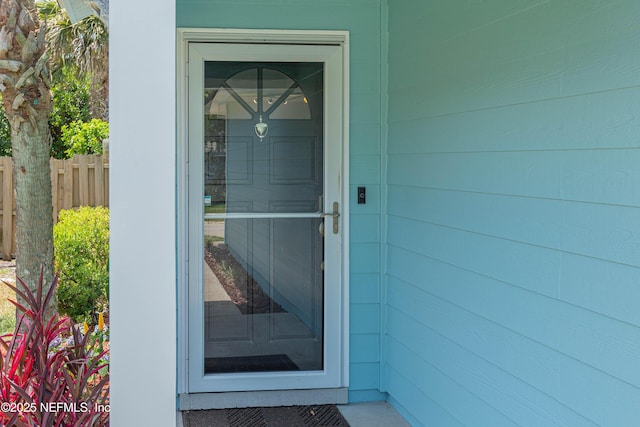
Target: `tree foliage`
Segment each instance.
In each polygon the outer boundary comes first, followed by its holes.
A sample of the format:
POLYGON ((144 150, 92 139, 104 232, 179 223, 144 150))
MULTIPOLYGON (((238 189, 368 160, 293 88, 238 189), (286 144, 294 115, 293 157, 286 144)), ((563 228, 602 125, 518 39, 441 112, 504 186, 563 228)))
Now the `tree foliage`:
POLYGON ((65 153, 68 158, 72 158, 75 154, 102 154, 103 141, 108 138, 109 124, 99 119, 93 119, 88 122, 75 121, 62 127, 62 135, 61 139, 66 149, 65 153))
POLYGON ((89 110, 89 90, 90 82, 88 78, 78 78, 74 70, 67 67, 57 74, 54 78, 52 87, 53 101, 53 106, 49 121, 49 125, 52 139, 51 156, 55 158, 67 158, 66 152, 70 147, 66 145, 63 139, 63 127, 67 126, 73 122, 88 122, 91 118, 89 110))
POLYGON ((56 0, 50 0, 37 3, 40 13, 47 24, 48 30, 46 38, 47 44, 47 50, 50 56, 54 78, 65 69, 72 69, 79 79, 89 78, 91 82, 90 89, 90 107, 91 117, 108 121, 108 30, 105 23, 97 16, 90 16, 75 24, 72 24, 66 12, 61 8, 56 0))
MULTIPOLYGON (((67 157, 66 153, 70 147, 64 145, 62 138, 62 127, 76 121, 88 122, 94 117, 106 120, 108 72, 108 37, 107 28, 98 17, 89 17, 74 25, 70 21, 65 11, 59 6, 57 1, 36 2, 42 20, 46 20, 48 30, 46 40, 52 74, 51 90, 53 97, 53 105, 49 120, 49 125, 51 136, 51 157, 62 159, 67 157)), ((0 156, 12 156, 9 119, 0 105, 0 156)))

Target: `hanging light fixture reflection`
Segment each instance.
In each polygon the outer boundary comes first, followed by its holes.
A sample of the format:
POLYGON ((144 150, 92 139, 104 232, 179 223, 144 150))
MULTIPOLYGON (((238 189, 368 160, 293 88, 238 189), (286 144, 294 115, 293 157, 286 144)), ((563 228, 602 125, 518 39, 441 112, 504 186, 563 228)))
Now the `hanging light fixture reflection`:
POLYGON ((255 124, 254 128, 255 130, 256 135, 260 138, 260 142, 264 141, 263 140, 266 136, 268 132, 268 124, 263 122, 262 115, 260 115, 259 118, 259 122, 255 124))

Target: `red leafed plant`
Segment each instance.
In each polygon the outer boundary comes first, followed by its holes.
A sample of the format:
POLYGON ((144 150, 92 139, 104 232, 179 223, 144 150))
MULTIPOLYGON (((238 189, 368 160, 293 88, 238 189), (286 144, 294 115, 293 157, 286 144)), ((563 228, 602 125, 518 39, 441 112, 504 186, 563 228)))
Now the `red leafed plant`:
POLYGON ((22 280, 18 279, 21 289, 6 283, 20 297, 24 304, 11 301, 17 307, 18 319, 14 333, 0 336, 0 426, 78 426, 109 426, 109 377, 101 341, 90 339, 90 333, 82 334, 69 319, 46 314, 48 305, 53 297, 57 282, 57 275, 44 294, 43 277, 41 273, 35 293, 30 290, 22 280), (56 340, 60 341, 61 337, 67 337, 67 346, 52 345, 56 340))

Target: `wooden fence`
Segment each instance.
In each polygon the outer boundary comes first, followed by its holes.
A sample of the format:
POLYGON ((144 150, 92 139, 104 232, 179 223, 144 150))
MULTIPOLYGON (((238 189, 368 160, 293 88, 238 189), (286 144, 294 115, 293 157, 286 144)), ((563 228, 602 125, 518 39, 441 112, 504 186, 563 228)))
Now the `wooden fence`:
MULTIPOLYGON (((53 218, 55 223, 61 210, 84 206, 108 206, 109 167, 108 158, 95 155, 77 155, 73 159, 61 160, 52 158, 50 162, 52 186, 53 218)), ((4 260, 10 259, 15 253, 15 205, 12 157, 0 157, 0 217, 1 255, 4 260)))

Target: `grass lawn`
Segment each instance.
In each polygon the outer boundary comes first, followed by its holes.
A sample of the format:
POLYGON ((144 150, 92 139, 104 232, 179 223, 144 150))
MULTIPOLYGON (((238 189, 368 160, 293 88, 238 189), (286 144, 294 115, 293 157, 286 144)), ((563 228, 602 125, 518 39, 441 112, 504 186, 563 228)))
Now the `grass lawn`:
POLYGON ((214 214, 225 213, 226 211, 226 204, 224 203, 214 203, 210 206, 205 206, 205 214, 214 214))
MULTIPOLYGON (((214 203, 210 206, 205 206, 204 209, 204 213, 207 214, 215 214, 226 213, 226 204, 224 203, 214 203)), ((221 222, 225 220, 222 219, 205 219, 205 221, 221 222)))

